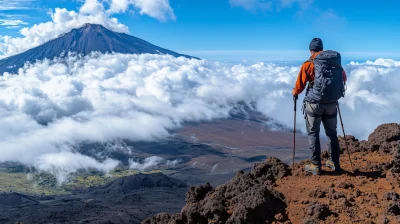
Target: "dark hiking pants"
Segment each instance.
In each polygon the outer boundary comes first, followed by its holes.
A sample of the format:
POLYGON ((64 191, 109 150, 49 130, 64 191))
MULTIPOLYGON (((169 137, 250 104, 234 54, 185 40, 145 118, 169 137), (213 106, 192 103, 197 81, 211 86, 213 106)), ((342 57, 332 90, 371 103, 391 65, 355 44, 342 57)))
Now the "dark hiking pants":
POLYGON ((337 110, 336 103, 328 104, 318 104, 305 102, 304 109, 306 121, 306 125, 309 138, 310 148, 312 153, 311 162, 315 165, 321 167, 321 150, 320 139, 319 134, 321 121, 322 121, 328 141, 328 145, 330 154, 331 155, 330 160, 334 163, 336 168, 340 168, 339 160, 340 154, 340 148, 337 135, 337 110))

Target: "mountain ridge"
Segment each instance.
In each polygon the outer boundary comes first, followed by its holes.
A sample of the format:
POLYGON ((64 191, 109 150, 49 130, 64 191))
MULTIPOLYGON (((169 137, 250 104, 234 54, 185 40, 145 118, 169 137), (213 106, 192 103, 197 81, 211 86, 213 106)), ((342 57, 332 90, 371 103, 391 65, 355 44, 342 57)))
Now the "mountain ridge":
POLYGON ((182 57, 198 59, 198 58, 178 53, 152 44, 142 39, 123 33, 114 32, 101 25, 88 23, 81 27, 72 29, 70 32, 64 34, 41 45, 19 54, 8 57, 4 59, 0 60, 0 76, 5 72, 14 73, 24 66, 27 62, 32 63, 46 59, 52 59, 65 56, 67 52, 72 52, 84 55, 87 55, 92 52, 108 53, 139 54, 143 54, 147 53, 152 54, 167 54, 176 57, 182 57))

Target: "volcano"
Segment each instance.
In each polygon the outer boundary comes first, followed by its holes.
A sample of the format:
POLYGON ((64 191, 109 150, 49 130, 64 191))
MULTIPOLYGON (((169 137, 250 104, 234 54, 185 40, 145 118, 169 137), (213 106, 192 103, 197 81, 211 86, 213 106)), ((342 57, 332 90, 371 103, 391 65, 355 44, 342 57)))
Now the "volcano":
POLYGON ((2 60, 0 60, 0 72, 1 76, 5 72, 13 73, 17 72, 19 68, 23 67, 26 62, 34 63, 38 60, 49 59, 53 59, 56 57, 63 57, 69 52, 74 52, 82 55, 86 55, 92 52, 111 53, 113 52, 127 54, 167 54, 177 57, 196 58, 191 56, 180 54, 176 52, 159 47, 139 38, 123 33, 117 33, 107 29, 104 26, 95 24, 85 24, 83 27, 72 30, 68 33, 60 35, 59 37, 39 46, 17 55, 12 56, 2 60))

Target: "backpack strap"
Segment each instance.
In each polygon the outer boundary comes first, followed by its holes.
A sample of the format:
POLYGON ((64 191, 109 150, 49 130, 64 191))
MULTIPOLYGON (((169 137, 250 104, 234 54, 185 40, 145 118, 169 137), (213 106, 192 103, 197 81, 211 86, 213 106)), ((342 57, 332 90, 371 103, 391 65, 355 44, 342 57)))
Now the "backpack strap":
MULTIPOLYGON (((310 82, 309 82, 306 89, 306 96, 308 92, 313 86, 313 81, 312 83, 310 82)), ((309 58, 308 60, 303 63, 309 62, 314 64, 314 58, 309 58)))
POLYGON ((306 61, 305 62, 305 63, 308 62, 314 63, 314 60, 315 59, 311 58, 306 61))

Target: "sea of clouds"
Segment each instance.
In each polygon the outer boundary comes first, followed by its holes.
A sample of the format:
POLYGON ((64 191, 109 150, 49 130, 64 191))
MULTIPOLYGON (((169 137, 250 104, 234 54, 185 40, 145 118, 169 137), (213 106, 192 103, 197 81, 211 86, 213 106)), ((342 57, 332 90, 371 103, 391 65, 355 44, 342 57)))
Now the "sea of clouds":
MULTIPOLYGON (((84 168, 94 168, 107 172, 118 166, 118 161, 110 159, 100 161, 77 152, 74 147, 83 142, 109 142, 121 140, 140 141, 150 141, 164 139, 170 135, 170 131, 181 127, 187 122, 199 122, 228 117, 239 102, 255 103, 257 110, 281 124, 291 127, 293 123, 293 102, 291 92, 299 70, 299 66, 285 66, 262 62, 253 64, 232 64, 213 61, 179 58, 166 55, 134 55, 94 53, 85 57, 71 54, 64 59, 47 60, 33 64, 26 65, 17 75, 5 73, 0 79, 0 162, 14 161, 65 177, 69 173, 84 168)), ((400 93, 398 87, 400 83, 400 61, 379 59, 362 63, 351 63, 345 66, 349 77, 346 97, 340 101, 347 133, 365 139, 378 125, 388 122, 400 122, 400 93)), ((163 158, 151 158, 143 162, 131 161, 131 168, 142 170, 162 162, 163 158)), ((298 126, 304 131, 304 122, 301 112, 298 112, 298 126)))
MULTIPOLYGON (((238 106, 238 101, 256 105, 255 109, 277 122, 289 128, 293 126, 293 102, 291 92, 299 70, 299 66, 258 62, 251 64, 246 62, 233 64, 214 61, 178 58, 166 55, 142 55, 102 54, 94 53, 85 57, 71 54, 64 59, 47 60, 27 65, 16 74, 4 74, 0 78, 0 162, 9 161, 19 162, 27 166, 55 174, 60 182, 65 181, 69 174, 80 169, 94 168, 106 172, 118 167, 119 161, 105 158, 100 161, 96 159, 80 153, 76 149, 80 144, 91 143, 113 144, 122 140, 137 141, 151 141, 164 139, 170 136, 171 131, 180 128, 187 122, 200 122, 229 117, 231 112, 238 106)), ((352 134, 364 140, 380 124, 390 122, 400 122, 398 114, 400 107, 400 62, 388 59, 380 59, 361 63, 353 62, 344 66, 349 77, 346 97, 340 101, 347 134, 352 134)), ((117 20, 113 15, 131 10, 163 21, 176 18, 168 0, 108 0, 104 1, 92 0, 85 0, 78 11, 56 8, 50 12, 51 21, 20 29, 21 37, 0 36, 0 57, 5 57, 19 53, 45 42, 86 23, 96 23, 118 32, 128 32, 128 28, 117 20)), ((129 162, 132 169, 144 170, 162 164, 168 166, 176 165, 179 161, 169 161, 159 157, 150 157, 141 162, 132 158, 129 162)), ((304 131, 304 120, 300 111, 297 115, 298 126, 304 131)))

